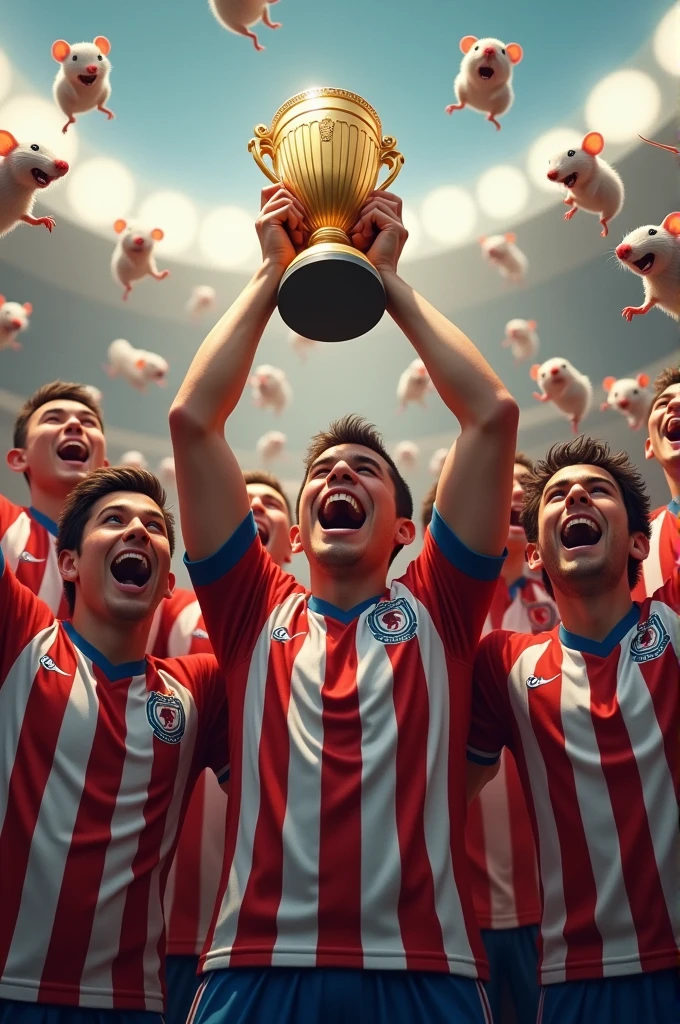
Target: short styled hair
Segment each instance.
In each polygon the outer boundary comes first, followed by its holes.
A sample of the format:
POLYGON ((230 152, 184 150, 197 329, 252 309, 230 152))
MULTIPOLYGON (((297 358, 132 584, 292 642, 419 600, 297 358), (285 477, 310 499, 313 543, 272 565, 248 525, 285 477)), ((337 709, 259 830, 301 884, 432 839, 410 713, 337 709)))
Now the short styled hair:
POLYGON ((529 472, 533 474, 535 465, 534 461, 531 457, 518 450, 515 454, 513 465, 521 465, 526 468, 529 472))
POLYGON ((247 470, 243 472, 243 477, 246 485, 255 484, 260 484, 268 486, 279 494, 284 502, 290 524, 294 523, 290 501, 279 479, 272 474, 264 470, 256 469, 258 470, 247 470))
MULTIPOLYGON (((175 542, 174 517, 166 506, 167 495, 158 478, 146 470, 130 465, 95 469, 78 483, 65 501, 59 523, 56 546, 58 554, 65 550, 74 550, 80 554, 85 529, 90 517, 93 506, 105 495, 119 491, 143 494, 156 503, 162 512, 166 527, 171 557, 174 552, 175 542)), ((74 610, 76 588, 72 582, 64 581, 64 590, 70 613, 74 610)))
POLYGON ((651 415, 652 410, 656 401, 663 392, 669 387, 673 385, 680 384, 680 367, 667 367, 661 370, 654 381, 652 398, 650 403, 648 415, 651 415))
MULTIPOLYGON (((387 463, 390 477, 394 486, 397 517, 411 520, 413 516, 413 501, 410 489, 387 450, 382 437, 376 427, 357 414, 349 414, 329 424, 327 430, 319 432, 312 437, 303 460, 305 471, 296 502, 296 516, 299 520, 300 499, 312 464, 328 449, 343 444, 353 444, 365 447, 375 452, 387 463)), ((397 545, 390 557, 391 563, 404 545, 397 545)))
MULTIPOLYGON (((428 490, 422 502, 421 509, 421 520, 424 531, 430 523, 432 518, 432 511, 437 492, 438 481, 436 481, 428 490)), ((534 461, 527 455, 517 450, 513 462, 513 466, 518 464, 524 467, 532 474, 534 469, 534 461)))
MULTIPOLYGON (((627 514, 629 533, 639 532, 649 539, 650 533, 650 504, 643 478, 624 450, 612 455, 608 443, 583 435, 571 440, 555 444, 549 450, 544 459, 536 462, 532 475, 526 482, 524 489, 524 501, 521 519, 528 542, 536 544, 538 537, 539 511, 544 490, 550 479, 561 469, 580 464, 595 466, 609 473, 619 488, 627 514)), ((628 581, 631 589, 636 585, 641 569, 641 562, 631 557, 628 561, 628 581)), ((544 570, 543 579, 549 593, 553 597, 553 588, 544 570)))
POLYGON ((13 436, 13 447, 18 448, 25 447, 27 435, 28 422, 33 413, 44 405, 51 401, 63 399, 79 402, 91 410, 97 418, 103 432, 103 420, 101 407, 84 385, 76 383, 58 380, 43 385, 34 392, 23 404, 15 420, 13 436))

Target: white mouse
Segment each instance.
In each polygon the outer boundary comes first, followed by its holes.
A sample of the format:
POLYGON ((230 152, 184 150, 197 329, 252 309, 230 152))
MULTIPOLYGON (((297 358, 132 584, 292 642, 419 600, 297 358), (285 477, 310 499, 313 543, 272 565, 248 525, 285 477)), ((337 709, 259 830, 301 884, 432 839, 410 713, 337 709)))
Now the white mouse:
POLYGON ((269 408, 278 415, 289 405, 292 399, 292 390, 286 376, 285 372, 268 364, 262 364, 255 369, 249 381, 252 389, 254 404, 260 408, 269 408))
POLYGON ((607 395, 607 400, 601 404, 601 410, 613 409, 624 415, 629 426, 637 431, 647 420, 652 396, 647 387, 650 378, 645 374, 639 374, 634 378, 623 378, 617 379, 611 376, 605 378, 602 386, 607 395))
POLYGON ((176 488, 176 474, 174 458, 170 455, 160 460, 157 468, 156 475, 165 488, 176 488))
POLYGON ((602 228, 601 237, 608 235, 608 222, 620 212, 624 199, 624 186, 621 178, 611 165, 599 157, 604 147, 604 137, 598 132, 590 132, 584 137, 580 149, 569 149, 550 158, 547 176, 550 181, 557 182, 568 190, 564 203, 571 208, 564 214, 564 220, 570 220, 579 209, 599 215, 602 228))
POLYGON ((573 432, 577 433, 580 422, 588 413, 592 399, 592 386, 588 377, 582 374, 566 359, 557 357, 548 360, 541 364, 533 364, 530 370, 530 378, 537 382, 541 390, 540 393, 534 391, 534 397, 542 402, 552 401, 558 409, 570 419, 573 432))
POLYGON ((272 29, 277 29, 281 27, 281 23, 270 21, 268 2, 273 4, 276 0, 230 0, 209 0, 209 5, 216 19, 226 28, 230 31, 252 39, 256 50, 261 51, 265 49, 259 42, 256 34, 249 27, 261 20, 263 24, 272 29))
POLYGON ((626 235, 615 251, 621 265, 644 278, 644 305, 636 307, 628 306, 623 309, 622 316, 629 321, 636 315, 645 314, 656 305, 676 320, 680 318, 680 212, 674 212, 666 216, 661 225, 646 225, 635 230, 626 235))
POLYGON ((139 450, 131 450, 122 454, 118 464, 122 466, 130 466, 142 469, 148 469, 148 462, 145 456, 139 450))
POLYGON ((528 266, 528 261, 526 256, 516 244, 516 234, 509 232, 503 235, 481 236, 480 241, 483 256, 493 265, 497 267, 501 276, 513 283, 519 283, 524 279, 528 266))
POLYGON ((398 443, 395 447, 394 457, 396 464, 405 469, 412 469, 416 467, 419 459, 420 451, 419 446, 414 442, 406 440, 398 443))
POLYGON ((0 164, 0 238, 14 229, 20 221, 31 226, 44 225, 51 233, 56 221, 50 216, 36 218, 31 215, 37 191, 47 188, 52 182, 64 176, 69 170, 68 162, 56 158, 50 149, 34 141, 20 144, 12 134, 5 130, 0 130, 0 156, 5 158, 0 164))
POLYGON ((289 344, 298 355, 303 363, 306 362, 308 353, 320 344, 316 340, 310 339, 291 331, 289 335, 289 344))
POLYGON ((213 308, 215 304, 216 294, 215 290, 212 286, 204 285, 199 285, 194 287, 188 300, 186 306, 186 310, 189 315, 196 317, 213 308))
POLYGON ((134 348, 127 340, 117 339, 110 344, 108 350, 108 363, 104 367, 110 377, 121 376, 138 390, 145 392, 147 383, 152 382, 156 383, 161 387, 166 385, 167 381, 168 364, 166 360, 154 353, 141 349, 134 348))
POLYGON ((540 346, 539 338, 536 332, 537 324, 535 320, 527 320, 520 318, 514 318, 507 322, 505 328, 505 336, 502 342, 502 347, 510 348, 516 364, 536 355, 540 346))
POLYGON ((276 430, 272 430, 267 432, 260 437, 256 444, 256 452, 263 462, 267 462, 281 455, 284 451, 287 439, 285 434, 276 430))
POLYGON ((449 453, 449 449, 444 447, 436 449, 430 459, 428 467, 431 474, 438 478, 441 474, 444 464, 449 453))
POLYGON ((454 81, 453 87, 458 102, 445 107, 447 115, 468 106, 487 114, 487 120, 492 122, 498 131, 502 127, 496 118, 508 111, 514 100, 512 85, 513 67, 523 59, 522 47, 515 43, 506 44, 499 40, 491 37, 479 39, 473 36, 464 36, 459 43, 463 56, 459 72, 454 81))
POLYGON ((162 240, 164 233, 161 228, 155 228, 149 232, 127 224, 125 220, 119 219, 114 222, 114 229, 121 237, 116 244, 112 256, 111 267, 113 278, 124 287, 123 300, 127 300, 129 293, 132 289, 132 282, 139 280, 146 276, 151 276, 158 281, 169 277, 169 270, 158 271, 154 256, 155 242, 162 240))
POLYGON ((15 350, 20 350, 22 346, 18 339, 18 335, 29 327, 29 318, 33 310, 32 304, 28 302, 21 304, 16 302, 6 301, 5 297, 0 294, 0 350, 7 348, 15 350))
POLYGON ((61 65, 54 81, 53 94, 55 101, 68 119, 62 130, 65 134, 70 124, 75 123, 74 115, 97 109, 106 115, 109 120, 115 117, 113 112, 105 106, 109 99, 111 91, 109 80, 111 66, 108 55, 112 46, 106 36, 97 36, 93 42, 83 42, 71 44, 61 39, 54 42, 52 46, 52 56, 61 65))
POLYGON ((429 374, 422 360, 415 358, 401 374, 397 386, 397 397, 400 403, 398 411, 404 411, 410 402, 416 402, 425 407, 425 394, 433 389, 429 374))

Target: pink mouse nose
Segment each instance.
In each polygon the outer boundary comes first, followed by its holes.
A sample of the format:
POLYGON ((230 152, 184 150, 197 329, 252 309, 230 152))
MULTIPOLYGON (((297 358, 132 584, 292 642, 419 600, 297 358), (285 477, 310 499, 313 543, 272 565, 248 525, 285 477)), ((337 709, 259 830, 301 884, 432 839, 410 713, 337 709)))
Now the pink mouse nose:
POLYGON ((551 181, 556 181, 558 177, 558 172, 555 170, 550 170, 547 174, 547 178, 551 181))
POLYGON ((555 367, 551 368, 551 375, 554 376, 558 375, 559 371, 559 369, 560 368, 555 367))
POLYGON ((632 250, 631 245, 627 244, 621 243, 615 250, 617 257, 623 260, 628 259, 631 254, 632 250))
POLYGON ((89 74, 96 74, 98 69, 97 65, 91 64, 87 66, 86 71, 89 74))
POLYGON ((63 160, 54 160, 54 166, 59 175, 63 175, 67 173, 69 169, 69 163, 63 160))
POLYGON ((628 408, 631 402, 627 399, 621 399, 619 402, 619 407, 624 410, 628 408))
POLYGON ((483 52, 485 57, 489 57, 494 55, 495 53, 495 48, 493 47, 486 47, 483 52))
POLYGON ((22 326, 22 322, 15 318, 10 321, 10 326, 15 329, 19 330, 22 326))
POLYGON ((144 239, 140 236, 138 236, 133 239, 135 245, 143 245, 144 241, 144 239))

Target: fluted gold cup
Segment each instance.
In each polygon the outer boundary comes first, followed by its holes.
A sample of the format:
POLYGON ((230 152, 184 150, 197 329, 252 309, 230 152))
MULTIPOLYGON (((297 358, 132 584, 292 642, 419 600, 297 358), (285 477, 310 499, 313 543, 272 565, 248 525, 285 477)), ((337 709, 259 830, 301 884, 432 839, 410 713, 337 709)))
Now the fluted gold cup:
POLYGON ((348 234, 372 190, 387 188, 397 176, 404 162, 394 137, 382 135, 381 120, 372 106, 357 94, 339 88, 322 87, 308 90, 287 100, 274 115, 270 126, 258 125, 248 147, 260 169, 273 183, 281 183, 297 197, 305 211, 310 233, 307 247, 295 257, 283 276, 278 293, 278 307, 283 320, 295 332, 310 339, 329 342, 344 341, 367 333, 381 318, 385 309, 385 291, 379 274, 365 256, 352 245, 348 234), (389 172, 382 185, 376 185, 381 165, 387 165, 389 172), (271 168, 265 161, 265 156, 271 158, 271 168))

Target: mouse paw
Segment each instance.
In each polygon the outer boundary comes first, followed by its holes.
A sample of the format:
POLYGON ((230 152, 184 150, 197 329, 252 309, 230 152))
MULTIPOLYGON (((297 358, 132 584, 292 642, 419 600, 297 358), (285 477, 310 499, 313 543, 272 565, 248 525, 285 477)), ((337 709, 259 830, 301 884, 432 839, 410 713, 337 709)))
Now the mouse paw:
POLYGON ((36 219, 36 225, 44 225, 48 230, 51 233, 56 223, 55 219, 50 216, 47 216, 36 219))
POLYGON ((160 271, 158 275, 158 280, 163 280, 166 278, 170 276, 170 271, 166 269, 161 271, 160 271))
POLYGON ((577 212, 577 207, 573 207, 564 214, 564 221, 568 221, 574 217, 577 212))
POLYGON ((605 222, 601 222, 603 226, 603 228, 601 232, 601 237, 607 237, 609 232, 608 233, 608 228, 606 223, 605 222))
POLYGON ((637 307, 626 306, 622 311, 622 316, 629 322, 631 321, 634 315, 640 313, 640 309, 637 307))

